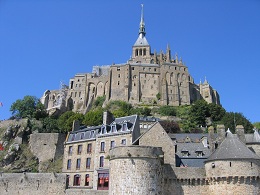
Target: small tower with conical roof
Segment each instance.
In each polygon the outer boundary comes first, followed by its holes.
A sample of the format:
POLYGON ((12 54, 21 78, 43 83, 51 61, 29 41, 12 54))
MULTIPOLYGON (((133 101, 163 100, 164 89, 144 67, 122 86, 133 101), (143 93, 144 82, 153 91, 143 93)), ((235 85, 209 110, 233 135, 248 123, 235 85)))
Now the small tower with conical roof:
POLYGON ((258 194, 259 186, 259 173, 260 157, 254 153, 240 140, 236 134, 232 134, 229 130, 226 133, 226 137, 216 150, 209 157, 205 162, 206 177, 209 182, 209 194, 213 195, 222 194, 258 194))

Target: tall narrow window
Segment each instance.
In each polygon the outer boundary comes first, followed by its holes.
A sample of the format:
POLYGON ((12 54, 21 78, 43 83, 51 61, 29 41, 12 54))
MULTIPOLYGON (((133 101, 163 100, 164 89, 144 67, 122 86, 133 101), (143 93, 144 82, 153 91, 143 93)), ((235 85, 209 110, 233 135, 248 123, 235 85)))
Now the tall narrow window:
POLYGON ((91 131, 90 134, 90 138, 94 138, 94 131, 91 131))
POLYGON ((82 145, 78 145, 77 154, 80 155, 82 151, 82 145))
POLYGON ((85 134, 86 133, 81 133, 80 138, 81 139, 83 139, 85 134))
POLYGON ((126 131, 127 129, 127 124, 125 122, 122 127, 122 131, 126 131))
POLYGON ((72 154, 72 146, 69 146, 68 155, 71 156, 72 154))
POLYGON ((89 186, 89 181, 90 183, 89 179, 90 180, 89 174, 86 174, 85 179, 85 186, 89 186))
POLYGON ((70 170, 71 168, 71 159, 68 159, 67 164, 67 169, 70 170))
POLYGON ((80 167, 81 159, 77 159, 76 164, 76 169, 80 169, 80 167))
POLYGON ((91 153, 92 151, 92 144, 90 142, 87 146, 87 153, 91 153))
POLYGON ((111 130, 111 132, 116 132, 116 126, 114 125, 112 125, 111 130))
POLYGON ((91 162, 91 158, 87 158, 86 161, 86 168, 89 169, 90 167, 91 162))
POLYGON ((105 150, 105 142, 101 142, 100 149, 101 152, 104 152, 105 150))
POLYGON ((100 167, 104 167, 104 156, 100 156, 100 165, 99 163, 100 167))
POLYGON ((115 147, 115 141, 111 141, 110 147, 111 149, 115 147))
POLYGON ((81 175, 78 174, 74 175, 74 180, 73 185, 76 186, 80 186, 80 176, 81 175))

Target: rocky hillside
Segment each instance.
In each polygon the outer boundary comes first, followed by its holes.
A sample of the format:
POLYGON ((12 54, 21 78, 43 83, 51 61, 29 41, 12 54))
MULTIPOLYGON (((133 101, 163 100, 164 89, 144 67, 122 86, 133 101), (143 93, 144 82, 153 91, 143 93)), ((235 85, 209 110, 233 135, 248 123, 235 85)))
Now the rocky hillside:
POLYGON ((3 172, 60 172, 62 165, 62 158, 60 155, 59 159, 48 159, 39 161, 38 157, 34 154, 30 147, 30 135, 37 132, 32 131, 32 126, 36 124, 40 125, 38 121, 31 121, 27 119, 21 119, 19 120, 10 120, 0 121, 0 171, 3 172))

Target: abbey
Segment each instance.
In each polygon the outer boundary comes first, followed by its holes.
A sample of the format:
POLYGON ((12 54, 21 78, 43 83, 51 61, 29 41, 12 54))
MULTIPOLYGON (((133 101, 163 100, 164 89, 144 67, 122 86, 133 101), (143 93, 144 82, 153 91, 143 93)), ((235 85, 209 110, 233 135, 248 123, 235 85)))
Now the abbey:
POLYGON ((188 68, 176 54, 172 58, 170 46, 167 45, 166 53, 153 51, 154 53, 151 52, 151 47, 145 36, 146 35, 143 11, 142 9, 138 38, 132 47, 132 57, 125 63, 100 66, 93 66, 93 73, 84 73, 76 74, 69 82, 69 86, 62 85, 59 90, 48 90, 44 92, 41 101, 50 112, 71 110, 86 113, 91 106, 94 100, 99 96, 106 96, 106 103, 110 100, 122 100, 130 103, 134 105, 139 105, 143 104, 150 105, 169 105, 173 106, 188 105, 199 99, 204 99, 209 103, 213 103, 220 104, 220 99, 217 91, 212 88, 205 78, 204 83, 195 84, 193 78, 188 72, 188 68))

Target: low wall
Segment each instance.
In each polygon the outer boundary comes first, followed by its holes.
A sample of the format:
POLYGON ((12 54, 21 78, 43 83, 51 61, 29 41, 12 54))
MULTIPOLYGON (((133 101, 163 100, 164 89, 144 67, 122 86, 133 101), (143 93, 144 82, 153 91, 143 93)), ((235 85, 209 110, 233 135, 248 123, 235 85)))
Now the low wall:
POLYGON ((66 195, 108 195, 108 191, 106 190, 94 190, 78 189, 67 189, 66 191, 66 195))
POLYGON ((0 191, 1 195, 11 195, 9 194, 16 195, 16 194, 23 195, 36 195, 34 194, 41 195, 63 195, 65 194, 66 184, 66 176, 65 174, 43 173, 4 173, 0 174, 0 191))

